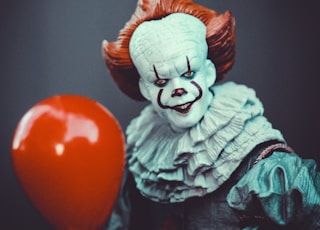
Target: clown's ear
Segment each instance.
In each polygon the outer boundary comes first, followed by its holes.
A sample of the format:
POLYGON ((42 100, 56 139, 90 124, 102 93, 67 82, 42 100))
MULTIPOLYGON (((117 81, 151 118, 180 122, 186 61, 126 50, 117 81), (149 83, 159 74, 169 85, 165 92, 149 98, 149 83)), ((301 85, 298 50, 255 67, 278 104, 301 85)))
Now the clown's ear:
POLYGON ((207 76, 206 78, 207 84, 209 87, 213 85, 214 85, 214 84, 216 80, 216 69, 214 63, 209 59, 207 59, 206 62, 207 76))
POLYGON ((139 83, 139 87, 140 91, 144 98, 150 101, 150 96, 148 88, 146 84, 142 78, 140 78, 139 83))

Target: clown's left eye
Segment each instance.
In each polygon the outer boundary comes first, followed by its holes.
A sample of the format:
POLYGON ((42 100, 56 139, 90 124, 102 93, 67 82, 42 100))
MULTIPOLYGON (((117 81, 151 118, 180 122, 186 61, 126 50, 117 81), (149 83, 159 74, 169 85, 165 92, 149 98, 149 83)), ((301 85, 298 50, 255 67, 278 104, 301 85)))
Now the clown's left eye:
POLYGON ((188 71, 184 73, 181 75, 181 76, 188 79, 193 78, 195 73, 194 71, 188 71))
POLYGON ((168 80, 166 79, 157 79, 154 83, 155 85, 159 87, 163 87, 167 84, 168 80))

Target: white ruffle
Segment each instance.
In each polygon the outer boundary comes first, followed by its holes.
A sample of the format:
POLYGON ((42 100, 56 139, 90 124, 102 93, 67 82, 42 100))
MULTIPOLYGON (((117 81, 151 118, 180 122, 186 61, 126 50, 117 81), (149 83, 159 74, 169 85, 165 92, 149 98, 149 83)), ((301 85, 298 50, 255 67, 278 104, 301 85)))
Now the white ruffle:
POLYGON ((203 119, 194 127, 182 133, 175 133, 170 127, 166 121, 159 117, 150 104, 145 108, 137 118, 133 119, 127 129, 128 165, 135 179, 138 188, 143 195, 155 201, 162 202, 180 202, 190 197, 201 196, 216 190, 222 183, 226 181, 250 151, 258 144, 270 140, 276 140, 283 141, 283 137, 279 131, 272 128, 272 126, 263 115, 263 106, 255 95, 255 91, 243 85, 239 85, 231 82, 212 87, 214 94, 213 101, 203 119))

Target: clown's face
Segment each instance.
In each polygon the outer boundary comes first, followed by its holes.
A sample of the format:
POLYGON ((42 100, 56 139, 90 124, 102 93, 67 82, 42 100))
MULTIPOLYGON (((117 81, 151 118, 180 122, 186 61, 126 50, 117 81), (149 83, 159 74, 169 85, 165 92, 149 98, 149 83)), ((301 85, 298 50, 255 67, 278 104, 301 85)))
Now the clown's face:
POLYGON ((155 109, 163 119, 167 120, 175 131, 179 131, 194 126, 199 122, 206 112, 212 100, 213 96, 209 89, 214 83, 216 77, 215 68, 212 62, 207 59, 207 44, 205 38, 205 26, 197 19, 189 15, 181 14, 173 14, 161 20, 156 21, 146 22, 139 26, 132 39, 130 45, 130 52, 134 63, 141 77, 139 84, 142 95, 152 103, 155 109), (153 27, 147 30, 147 37, 144 29, 141 33, 138 29, 145 24, 153 27))
POLYGON ((208 108, 211 102, 213 96, 209 89, 212 82, 208 81, 214 72, 213 64, 208 60, 202 60, 197 56, 188 56, 184 54, 178 57, 174 57, 162 64, 170 64, 171 68, 167 69, 161 68, 161 62, 153 65, 154 70, 152 75, 141 75, 140 88, 142 93, 153 105, 155 109, 160 115, 170 123, 172 128, 176 131, 194 126, 201 120, 208 108))

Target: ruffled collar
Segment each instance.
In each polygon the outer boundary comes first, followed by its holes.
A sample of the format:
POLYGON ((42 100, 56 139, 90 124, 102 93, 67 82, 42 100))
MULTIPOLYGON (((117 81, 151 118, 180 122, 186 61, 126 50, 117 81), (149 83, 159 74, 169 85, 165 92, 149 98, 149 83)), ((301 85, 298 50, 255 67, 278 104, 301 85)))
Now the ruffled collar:
POLYGON ((230 82, 221 85, 212 87, 214 98, 212 103, 204 117, 197 125, 182 133, 174 133, 165 120, 161 119, 151 105, 143 109, 140 115, 131 122, 127 129, 128 166, 134 177, 136 184, 142 195, 159 202, 180 202, 190 197, 201 196, 214 191, 228 179, 241 162, 257 144, 270 140, 284 141, 281 133, 273 128, 263 115, 263 106, 255 95, 255 91, 245 86, 230 82))

